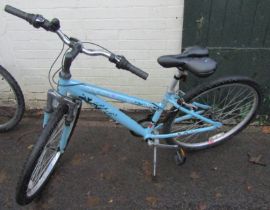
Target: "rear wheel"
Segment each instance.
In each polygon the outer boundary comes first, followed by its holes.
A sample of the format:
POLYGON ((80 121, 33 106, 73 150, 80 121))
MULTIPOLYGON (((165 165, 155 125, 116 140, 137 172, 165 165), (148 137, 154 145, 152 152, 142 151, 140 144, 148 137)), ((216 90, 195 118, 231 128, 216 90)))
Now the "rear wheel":
POLYGON ((22 117, 24 112, 25 107, 24 98, 21 90, 20 87, 16 81, 9 72, 0 65, 0 132, 4 132, 9 130, 13 128, 18 124, 22 117))
POLYGON ((80 110, 80 106, 76 111, 75 115, 75 119, 71 122, 69 126, 66 126, 66 115, 68 111, 68 107, 65 105, 59 105, 59 108, 53 113, 48 122, 37 141, 25 164, 17 185, 16 194, 16 199, 17 203, 21 205, 25 205, 31 202, 42 190, 52 174, 58 161, 63 153, 61 153, 60 148, 60 141, 63 131, 67 134, 66 136, 67 144, 76 125, 79 116, 80 110))
MULTIPOLYGON (((229 77, 227 78, 222 78, 209 84, 202 85, 187 93, 184 98, 186 102, 195 104, 194 102, 211 107, 207 109, 199 108, 197 111, 202 115, 215 121, 223 123, 223 126, 215 130, 183 136, 167 139, 167 144, 177 144, 187 149, 191 149, 196 150, 211 147, 235 135, 247 126, 254 118, 261 102, 261 93, 258 84, 254 81, 246 77, 229 77)), ((202 128, 210 126, 210 124, 194 118, 179 121, 184 114, 174 107, 166 118, 163 129, 163 133, 171 133, 194 129, 202 128)))

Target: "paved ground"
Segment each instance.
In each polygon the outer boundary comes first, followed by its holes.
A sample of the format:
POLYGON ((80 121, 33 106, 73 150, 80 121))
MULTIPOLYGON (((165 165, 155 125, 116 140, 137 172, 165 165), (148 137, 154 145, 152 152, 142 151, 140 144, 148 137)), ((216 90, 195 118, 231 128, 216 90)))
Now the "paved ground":
POLYGON ((130 135, 126 129, 109 122, 89 122, 85 118, 80 119, 71 142, 54 175, 40 198, 26 207, 22 208, 15 203, 14 194, 16 182, 24 161, 40 130, 40 119, 28 117, 24 119, 16 130, 0 135, 0 209, 25 209, 29 210, 56 209, 115 209, 119 210, 134 209, 196 209, 200 210, 209 209, 270 209, 270 134, 261 133, 261 128, 250 128, 240 134, 224 144, 212 149, 199 152, 189 153, 186 164, 180 167, 175 165, 172 151, 160 150, 158 156, 159 160, 158 169, 158 179, 154 183, 151 179, 151 173, 152 149, 138 139, 130 135), (261 160, 266 166, 255 165, 248 161, 248 153, 255 158, 262 154, 261 160))

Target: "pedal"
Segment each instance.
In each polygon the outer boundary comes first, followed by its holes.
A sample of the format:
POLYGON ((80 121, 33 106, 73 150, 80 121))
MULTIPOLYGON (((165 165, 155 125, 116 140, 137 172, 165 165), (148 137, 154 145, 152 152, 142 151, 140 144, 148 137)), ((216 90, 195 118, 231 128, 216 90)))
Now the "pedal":
POLYGON ((175 156, 174 157, 175 163, 179 166, 184 164, 186 160, 186 156, 185 151, 181 148, 179 148, 176 152, 175 156))

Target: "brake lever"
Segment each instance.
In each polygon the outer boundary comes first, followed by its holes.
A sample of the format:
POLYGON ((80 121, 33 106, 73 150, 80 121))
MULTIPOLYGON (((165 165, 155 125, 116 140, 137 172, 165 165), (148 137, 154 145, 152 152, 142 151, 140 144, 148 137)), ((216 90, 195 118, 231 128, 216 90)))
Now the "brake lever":
POLYGON ((111 54, 110 58, 109 56, 109 61, 117 65, 121 60, 121 58, 124 56, 119 56, 115 54, 111 54))
POLYGON ((37 14, 36 16, 35 14, 30 24, 32 24, 35 28, 39 28, 41 27, 48 31, 55 32, 59 29, 60 29, 60 23, 59 19, 55 18, 50 21, 49 21, 41 15, 37 14))

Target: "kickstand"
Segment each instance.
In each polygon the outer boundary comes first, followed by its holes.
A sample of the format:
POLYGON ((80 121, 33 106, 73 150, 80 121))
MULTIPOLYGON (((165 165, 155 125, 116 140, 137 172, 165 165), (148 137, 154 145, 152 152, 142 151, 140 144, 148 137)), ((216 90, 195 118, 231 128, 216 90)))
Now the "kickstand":
POLYGON ((184 150, 180 147, 176 145, 172 145, 160 144, 159 139, 153 139, 155 140, 148 141, 148 145, 152 147, 153 147, 153 172, 152 176, 153 180, 155 180, 157 175, 157 151, 158 147, 163 148, 172 149, 176 149, 176 151, 175 160, 177 165, 181 165, 185 163, 186 158, 184 150))
POLYGON ((159 144, 159 140, 157 139, 155 139, 154 142, 154 146, 153 150, 154 148, 153 161, 153 178, 156 178, 156 174, 157 162, 157 145, 155 144, 159 144))
POLYGON ((156 177, 156 173, 157 159, 157 146, 154 146, 154 150, 153 165, 153 177, 156 177))

